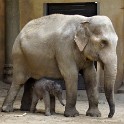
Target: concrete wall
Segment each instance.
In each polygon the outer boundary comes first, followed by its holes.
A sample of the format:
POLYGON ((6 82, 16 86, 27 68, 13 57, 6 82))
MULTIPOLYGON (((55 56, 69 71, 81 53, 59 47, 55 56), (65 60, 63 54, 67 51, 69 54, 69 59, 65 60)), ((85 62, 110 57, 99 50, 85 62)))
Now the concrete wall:
MULTIPOLYGON (((26 23, 32 19, 37 18, 43 16, 44 11, 44 7, 43 4, 46 3, 58 3, 75 2, 95 2, 97 1, 99 4, 98 10, 100 15, 105 15, 109 17, 112 21, 116 31, 119 38, 118 46, 117 46, 118 64, 118 71, 116 83, 116 89, 118 89, 122 83, 124 74, 123 75, 124 67, 124 50, 123 52, 124 46, 124 12, 124 0, 20 0, 19 2, 20 8, 20 28, 22 28, 26 23)), ((99 69, 101 75, 99 75, 100 84, 103 85, 103 76, 101 76, 103 72, 99 69)))
POLYGON ((0 81, 3 77, 3 71, 5 59, 5 7, 4 0, 0 0, 0 81))

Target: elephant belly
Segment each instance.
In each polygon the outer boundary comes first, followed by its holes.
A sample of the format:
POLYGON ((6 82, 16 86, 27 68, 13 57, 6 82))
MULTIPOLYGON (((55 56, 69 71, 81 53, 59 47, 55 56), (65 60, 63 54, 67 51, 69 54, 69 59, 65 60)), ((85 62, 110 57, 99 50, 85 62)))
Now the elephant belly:
POLYGON ((21 41, 22 46, 24 55, 26 59, 24 60, 26 64, 28 67, 28 71, 30 76, 36 79, 38 79, 42 77, 47 77, 60 78, 62 77, 60 72, 58 66, 57 62, 55 58, 55 48, 53 48, 52 42, 42 41, 42 43, 40 39, 39 38, 36 42, 35 38, 37 37, 33 37, 32 40, 31 38, 29 43, 28 40, 25 40, 21 41))
POLYGON ((35 63, 33 64, 29 67, 30 69, 29 70, 31 75, 30 75, 32 78, 39 79, 42 77, 46 77, 57 78, 62 78, 62 76, 56 63, 55 60, 51 59, 47 59, 46 62, 43 58, 44 61, 38 61, 36 65, 35 63))
POLYGON ((35 73, 34 69, 31 73, 31 77, 35 79, 39 79, 43 77, 53 78, 57 79, 61 79, 62 77, 61 73, 58 71, 50 69, 49 70, 43 69, 40 71, 36 71, 35 73))

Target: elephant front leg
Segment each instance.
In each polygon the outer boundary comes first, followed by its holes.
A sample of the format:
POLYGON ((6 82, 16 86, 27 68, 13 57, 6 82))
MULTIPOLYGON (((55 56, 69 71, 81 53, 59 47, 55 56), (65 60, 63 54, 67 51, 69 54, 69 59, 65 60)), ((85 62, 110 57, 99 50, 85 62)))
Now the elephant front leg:
POLYGON ((64 79, 66 88, 66 104, 65 109, 64 116, 68 117, 72 117, 79 116, 79 112, 77 111, 75 105, 76 107, 77 94, 77 90, 78 74, 78 70, 77 65, 74 58, 73 59, 72 49, 70 49, 70 46, 63 44, 62 50, 61 48, 60 48, 57 55, 57 60, 60 72, 64 79))
POLYGON ((78 76, 78 72, 76 68, 77 67, 72 67, 74 66, 70 67, 69 67, 62 71, 63 73, 64 71, 63 76, 65 81, 66 91, 66 105, 64 115, 67 117, 72 117, 79 116, 79 112, 77 111, 75 105, 76 107, 77 93, 77 88, 78 76))
POLYGON ((66 85, 66 105, 64 115, 67 117, 72 117, 79 116, 79 112, 77 111, 75 105, 76 107, 77 93, 77 83, 78 79, 77 81, 77 76, 74 76, 73 74, 72 78, 68 77, 69 78, 65 79, 66 85))
POLYGON ((84 78, 86 91, 88 98, 89 103, 89 107, 86 113, 86 116, 96 117, 100 117, 101 115, 101 114, 98 108, 98 86, 96 76, 96 71, 94 66, 93 63, 89 63, 91 64, 89 65, 88 66, 84 71, 83 74, 84 78))

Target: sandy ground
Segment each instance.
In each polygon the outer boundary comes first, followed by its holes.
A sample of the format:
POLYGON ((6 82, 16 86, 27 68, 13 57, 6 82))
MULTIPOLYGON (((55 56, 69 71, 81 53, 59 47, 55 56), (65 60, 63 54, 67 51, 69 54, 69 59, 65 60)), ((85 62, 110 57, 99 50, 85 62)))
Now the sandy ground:
MULTIPOLYGON (((15 111, 10 113, 8 113, 0 112, 0 124, 37 124, 124 124, 124 94, 121 94, 121 98, 120 95, 118 95, 114 98, 116 98, 116 112, 113 118, 112 119, 108 119, 107 116, 109 112, 108 105, 104 97, 104 96, 101 95, 100 104, 99 103, 99 108, 102 114, 102 117, 89 117, 85 116, 86 111, 88 107, 88 104, 86 98, 82 99, 81 101, 77 101, 77 105, 76 105, 78 112, 79 110, 80 116, 76 117, 68 117, 68 118, 63 116, 64 111, 64 107, 57 101, 56 108, 56 114, 51 116, 45 116, 44 113, 44 106, 43 102, 39 102, 37 106, 38 111, 35 113, 23 112, 19 110, 20 104, 20 98, 16 98, 18 99, 15 101, 14 107, 15 111)), ((0 90, 0 108, 2 105, 3 101, 5 97, 3 97, 6 93, 0 90), (2 94, 4 93, 4 95, 2 94)))
MULTIPOLYGON (((10 113, 6 113, 0 112, 0 124, 16 124, 16 123, 20 124, 24 123, 22 124, 124 124, 124 103, 118 102, 120 103, 116 103, 116 112, 113 118, 112 119, 108 119, 107 117, 108 111, 108 106, 106 102, 101 102, 101 104, 99 104, 99 108, 102 114, 102 117, 97 118, 95 117, 89 117, 85 116, 86 111, 88 107, 87 101, 77 101, 77 109, 80 113, 80 116, 76 117, 71 117, 67 118, 63 116, 64 109, 63 105, 62 107, 58 101, 57 100, 56 109, 56 115, 49 116, 45 116, 44 113, 44 107, 43 102, 40 102, 40 100, 37 107, 38 111, 38 112, 33 114, 28 112, 26 112, 26 113, 19 110, 20 102, 20 100, 16 100, 15 104, 14 105, 15 111, 10 113), (19 116, 22 115, 25 114, 24 116, 19 116)), ((3 99, 5 98, 1 97, 0 100, 0 105, 2 105, 3 99)))

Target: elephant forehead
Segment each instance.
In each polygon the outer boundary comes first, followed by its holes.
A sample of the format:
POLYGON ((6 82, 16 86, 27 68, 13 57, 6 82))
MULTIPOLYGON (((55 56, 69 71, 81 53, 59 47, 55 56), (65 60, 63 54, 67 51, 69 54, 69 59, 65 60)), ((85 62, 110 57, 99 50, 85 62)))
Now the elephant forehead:
POLYGON ((98 25, 107 24, 112 24, 111 20, 106 16, 94 16, 92 17, 91 18, 91 22, 93 22, 95 24, 100 24, 98 25))
POLYGON ((118 37, 115 31, 111 21, 107 16, 93 16, 91 20, 91 25, 90 23, 91 31, 94 33, 92 34, 99 35, 101 38, 111 41, 115 42, 113 41, 117 42, 118 38, 118 37))

